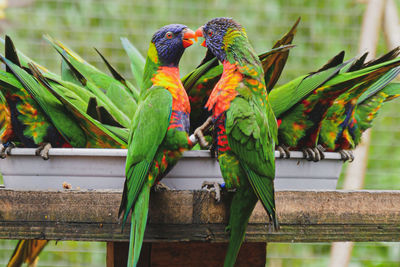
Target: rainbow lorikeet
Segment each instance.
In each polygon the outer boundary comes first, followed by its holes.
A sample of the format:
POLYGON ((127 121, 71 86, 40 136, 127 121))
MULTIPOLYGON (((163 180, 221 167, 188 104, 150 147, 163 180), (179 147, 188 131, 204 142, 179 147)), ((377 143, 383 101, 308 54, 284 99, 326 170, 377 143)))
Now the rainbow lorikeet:
MULTIPOLYGON (((356 147, 360 142, 362 133, 369 128, 372 127, 372 122, 376 117, 380 108, 384 103, 394 99, 400 96, 400 83, 391 83, 381 90, 372 95, 368 96, 364 99, 360 98, 356 106, 354 117, 352 121, 347 128, 348 128, 349 136, 351 136, 353 142, 350 141, 351 139, 345 143, 353 144, 352 148, 356 147)), ((344 146, 339 149, 349 149, 349 147, 344 146)))
MULTIPOLYGON (((50 144, 55 147, 71 147, 71 143, 67 141, 68 139, 63 136, 52 123, 38 103, 34 100, 28 92, 18 80, 15 76, 4 71, 0 71, 0 89, 4 94, 10 110, 11 120, 11 124, 8 131, 6 131, 1 140, 5 147, 13 146, 11 144, 16 141, 22 143, 23 147, 33 148, 44 148, 45 144, 50 144)), ((76 130, 76 136, 73 143, 74 145, 83 146, 85 138, 82 130, 74 124, 71 124, 74 131, 76 130)), ((37 153, 41 153, 41 149, 39 149, 37 153)), ((41 155, 46 158, 45 154, 41 155)))
POLYGON ((188 97, 180 79, 178 65, 184 50, 194 42, 190 39, 196 36, 186 25, 176 24, 171 24, 160 29, 153 35, 148 52, 146 62, 142 84, 142 98, 132 121, 131 131, 128 146, 128 153, 126 163, 126 178, 119 213, 123 218, 123 227, 126 222, 128 215, 132 211, 130 242, 128 266, 136 266, 138 261, 143 240, 147 219, 149 204, 150 189, 176 164, 183 152, 192 147, 192 141, 188 138, 190 106, 188 97))
MULTIPOLYGON (((13 58, 18 58, 18 65, 29 72, 30 65, 34 65, 43 75, 52 88, 55 89, 65 97, 77 104, 80 111, 84 113, 85 112, 111 130, 115 134, 119 135, 120 131, 128 131, 120 124, 125 124, 128 128, 130 124, 130 119, 120 110, 116 107, 110 99, 106 96, 102 90, 89 81, 71 64, 67 61, 63 59, 61 66, 61 76, 53 73, 44 67, 35 62, 21 52, 15 49, 13 58), (116 118, 122 123, 118 122, 116 118), (116 126, 117 128, 110 126, 116 126)), ((6 51, 10 50, 10 45, 6 45, 6 41, 0 38, 0 45, 4 43, 6 51)), ((124 136, 119 136, 119 137, 127 140, 127 135, 125 132, 124 136)), ((8 40, 8 44, 12 43, 10 38, 6 37, 8 40)), ((111 82, 107 79, 103 78, 109 83, 111 82)), ((115 78, 118 81, 123 82, 123 77, 121 81, 115 78)), ((102 76, 106 76, 104 73, 102 76)))
POLYGON ((217 142, 216 150, 222 174, 227 188, 236 190, 231 203, 229 223, 227 229, 230 235, 230 240, 225 260, 224 266, 233 266, 244 238, 249 218, 258 200, 260 199, 275 229, 279 229, 275 209, 274 186, 275 168, 274 147, 277 140, 277 123, 267 97, 262 65, 249 42, 245 30, 241 25, 230 18, 215 18, 208 22, 197 30, 196 35, 205 37, 205 44, 223 65, 223 72, 221 78, 214 88, 205 107, 212 111, 212 119, 217 142))
MULTIPOLYGON (((62 73, 64 80, 74 83, 79 86, 85 88, 96 97, 115 119, 119 124, 126 128, 129 128, 131 122, 130 120, 136 111, 139 94, 138 90, 126 80, 119 75, 119 80, 109 76, 88 63, 77 54, 68 48, 59 41, 55 40, 48 36, 45 36, 47 41, 53 46, 62 57, 65 66, 62 73)), ((53 76, 44 75, 48 78, 55 80, 53 76)))
MULTIPOLYGON (((318 143, 327 151, 337 151, 341 153, 344 160, 353 159, 352 153, 346 150, 355 148, 354 140, 352 138, 349 129, 353 129, 356 123, 354 118, 359 100, 362 102, 368 98, 374 106, 379 105, 378 109, 383 101, 385 100, 384 93, 379 94, 386 86, 386 85, 400 73, 400 67, 394 68, 381 67, 377 72, 371 72, 370 76, 363 79, 364 82, 341 95, 336 99, 333 105, 329 109, 325 118, 322 123, 321 131, 319 135, 318 143)), ((366 53, 351 66, 348 71, 354 71, 381 64, 394 59, 398 56, 400 49, 397 48, 379 58, 366 63, 364 62, 368 53, 366 53)))
MULTIPOLYGON (((67 111, 59 101, 30 75, 21 68, 20 60, 14 50, 11 40, 6 36, 6 55, 9 59, 1 58, 6 64, 8 72, 0 71, 0 89, 6 96, 7 103, 10 107, 11 121, 8 128, 11 135, 6 130, 1 137, 3 141, 19 141, 23 147, 35 147, 49 143, 53 147, 111 147, 120 148, 124 146, 124 142, 115 137, 115 139, 103 132, 102 126, 89 121, 90 118, 85 118, 85 114, 79 114, 79 112, 67 111), (64 124, 54 124, 53 120, 58 118, 67 119, 64 124), (75 129, 77 130, 76 135, 63 135, 64 132, 68 133, 75 129), (8 60, 12 59, 16 64, 8 60), (86 123, 86 127, 82 127, 86 123)), ((20 266, 25 262, 29 264, 35 263, 39 254, 49 241, 46 240, 20 240, 15 249, 7 266, 20 266)), ((25 69, 30 68, 28 72, 39 74, 37 68, 24 61, 25 69)), ((40 152, 43 158, 48 159, 48 145, 47 148, 40 152)), ((41 75, 40 78, 45 79, 41 75)))
MULTIPOLYGON (((192 111, 190 116, 191 128, 190 132, 192 132, 203 124, 204 121, 211 115, 209 111, 203 108, 207 102, 212 90, 221 77, 223 70, 223 66, 218 64, 218 61, 215 57, 208 49, 206 55, 206 56, 197 68, 181 79, 188 94, 191 103, 192 111)), ((274 87, 280 76, 287 60, 289 53, 289 49, 293 47, 291 44, 295 35, 300 18, 299 18, 288 32, 274 44, 272 50, 261 54, 259 56, 265 74, 264 75, 267 91, 270 91, 274 87)))
MULTIPOLYGON (((336 63, 338 71, 329 77, 321 83, 313 81, 316 74, 321 73, 321 70, 305 78, 301 78, 299 85, 295 84, 296 87, 313 85, 315 90, 282 114, 276 114, 280 123, 278 133, 279 145, 284 146, 294 150, 304 150, 306 158, 317 161, 324 157, 322 149, 317 146, 322 124, 327 115, 329 108, 334 104, 336 99, 340 96, 345 96, 346 99, 356 101, 357 97, 376 81, 386 73, 400 64, 400 60, 396 59, 390 60, 390 57, 383 57, 387 60, 382 60, 378 59, 374 64, 363 65, 358 68, 359 60, 354 61, 353 64, 348 64, 335 60, 330 62, 338 61, 336 63)), ((282 86, 292 86, 291 83, 282 86)), ((271 95, 271 104, 273 102, 271 95)), ((322 70, 326 70, 325 66, 322 70)))
POLYGON ((348 102, 346 98, 340 97, 328 111, 328 115, 323 122, 318 142, 327 151, 336 151, 342 154, 342 158, 346 160, 352 160, 353 156, 350 150, 354 149, 360 142, 362 133, 372 126, 372 122, 376 117, 380 108, 384 103, 400 96, 400 83, 396 83, 386 84, 400 72, 400 67, 391 70, 374 84, 358 98, 353 99, 348 102))
POLYGON ((0 140, 12 140, 13 137, 8 135, 12 135, 11 116, 10 110, 6 100, 1 90, 0 91, 0 140))

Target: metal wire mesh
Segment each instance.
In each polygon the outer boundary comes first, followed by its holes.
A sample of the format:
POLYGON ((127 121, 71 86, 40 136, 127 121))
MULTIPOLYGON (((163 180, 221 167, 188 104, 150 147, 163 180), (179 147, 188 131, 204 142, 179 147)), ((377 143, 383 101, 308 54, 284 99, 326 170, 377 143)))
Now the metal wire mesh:
MULTIPOLYGON (((41 37, 46 33, 62 41, 91 63, 106 71, 98 55, 94 52, 93 47, 98 48, 128 79, 131 77, 128 58, 123 51, 119 38, 125 35, 144 54, 154 31, 165 24, 174 23, 183 23, 194 29, 205 23, 208 19, 219 16, 233 17, 246 27, 248 35, 257 52, 263 52, 269 49, 274 41, 290 28, 299 15, 302 19, 294 43, 298 46, 292 50, 280 83, 288 81, 297 76, 317 69, 330 58, 342 50, 347 51, 347 58, 355 56, 357 52, 361 21, 364 5, 354 0, 330 0, 326 1, 298 0, 248 0, 244 1, 214 0, 193 1, 187 0, 138 0, 134 1, 116 0, 35 0, 31 4, 22 7, 9 7, 6 11, 6 20, 1 23, 2 31, 11 36, 19 49, 38 62, 55 71, 59 69, 60 57, 41 37)), ((400 103, 390 103, 384 107, 374 126, 366 183, 366 188, 400 189, 400 146, 396 143, 400 136, 398 108, 400 103)), ((105 266, 105 246, 92 243, 91 251, 99 256, 86 259, 75 256, 87 249, 86 244, 68 245, 59 247, 51 246, 46 249, 38 266, 105 266), (61 249, 69 259, 78 257, 77 261, 70 261, 56 253, 61 249), (52 253, 59 256, 45 256, 52 253)), ((185 74, 198 64, 205 52, 202 47, 196 45, 187 50, 181 62, 181 74, 185 74)), ((301 253, 299 266, 326 266, 326 260, 322 261, 317 257, 327 257, 329 248, 314 246, 310 255, 318 260, 312 262, 305 259, 307 253, 301 253)), ((285 257, 297 257, 295 253, 289 256, 270 246, 275 253, 269 261, 271 264, 281 261, 285 264, 273 266, 289 266, 300 259, 285 261, 285 257)), ((15 242, 7 241, 0 241, 0 264, 5 264, 12 251, 15 242)), ((373 262, 385 264, 378 255, 373 262)), ((10 0, 13 6, 17 6, 21 0, 10 0)), ((378 54, 382 53, 386 50, 381 43, 378 54)), ((399 251, 397 246, 390 246, 390 251, 399 251)), ((375 253, 370 250, 368 255, 375 253)))

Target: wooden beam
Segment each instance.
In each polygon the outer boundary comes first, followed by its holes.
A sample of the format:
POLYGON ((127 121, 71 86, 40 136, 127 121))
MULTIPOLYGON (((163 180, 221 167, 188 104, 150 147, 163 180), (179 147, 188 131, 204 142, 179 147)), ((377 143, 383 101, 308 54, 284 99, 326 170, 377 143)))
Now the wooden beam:
MULTIPOLYGON (((281 225, 281 231, 274 233, 269 232, 266 215, 261 205, 257 206, 251 218, 246 237, 247 242, 318 242, 341 241, 400 241, 400 191, 282 191, 276 193, 277 212, 281 225)), ((109 241, 128 241, 129 233, 129 222, 122 233, 117 216, 121 195, 121 191, 19 191, 0 189, 0 239, 31 239, 109 241)), ((220 203, 216 203, 212 194, 205 191, 168 191, 152 193, 149 217, 149 224, 146 230, 145 242, 184 242, 188 241, 209 242, 228 242, 228 237, 225 228, 228 217, 228 201, 232 194, 224 193, 220 203)))
MULTIPOLYGON (((204 266, 213 267, 218 267, 223 266, 228 243, 222 243, 188 242, 176 242, 150 243, 144 242, 142 248, 138 267, 163 266, 183 266, 200 267, 204 266)), ((245 242, 241 247, 239 254, 236 261, 235 267, 244 267, 251 266, 258 267, 265 266, 266 262, 266 242, 253 243, 245 242)), ((127 266, 127 262, 129 242, 107 242, 107 267, 127 266)))

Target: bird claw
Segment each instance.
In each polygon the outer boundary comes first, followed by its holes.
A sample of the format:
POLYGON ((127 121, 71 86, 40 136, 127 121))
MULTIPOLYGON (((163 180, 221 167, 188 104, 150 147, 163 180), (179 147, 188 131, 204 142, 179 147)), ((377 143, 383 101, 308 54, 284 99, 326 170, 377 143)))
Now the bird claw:
POLYGON ((51 144, 49 143, 43 143, 36 149, 35 154, 36 156, 40 156, 44 159, 42 160, 48 160, 49 158, 49 149, 52 148, 51 144))
POLYGON ((320 155, 321 160, 325 159, 325 154, 324 154, 326 150, 322 145, 317 145, 316 149, 320 155))
POLYGON ((317 162, 325 158, 324 151, 325 150, 321 147, 314 147, 312 148, 304 148, 303 151, 303 156, 306 160, 311 161, 317 162))
POLYGON ((215 192, 215 198, 216 202, 220 202, 221 198, 221 188, 218 182, 212 182, 204 181, 202 184, 201 188, 207 190, 209 192, 215 192))
POLYGON ((281 159, 286 158, 284 159, 289 159, 291 155, 290 154, 289 148, 284 145, 279 145, 275 148, 279 151, 279 158, 281 159))
POLYGON ((195 130, 193 135, 195 136, 197 141, 199 142, 200 146, 204 148, 208 148, 209 147, 209 143, 205 140, 204 133, 205 132, 210 129, 213 123, 212 122, 212 117, 209 117, 202 125, 195 130))
POLYGON ((338 152, 340 153, 341 157, 344 162, 348 161, 350 162, 354 161, 354 156, 352 152, 353 151, 347 150, 339 150, 338 152))
POLYGON ((172 190, 172 189, 163 183, 162 182, 158 182, 154 187, 154 191, 157 192, 169 191, 172 190))
POLYGON ((2 159, 4 159, 11 154, 11 150, 16 147, 15 143, 11 142, 7 142, 6 144, 1 144, 0 157, 2 159))

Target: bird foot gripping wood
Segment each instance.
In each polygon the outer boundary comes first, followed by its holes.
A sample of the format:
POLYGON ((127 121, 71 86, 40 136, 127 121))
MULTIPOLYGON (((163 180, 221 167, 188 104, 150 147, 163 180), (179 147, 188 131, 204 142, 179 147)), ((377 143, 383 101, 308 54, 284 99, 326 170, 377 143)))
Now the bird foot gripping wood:
POLYGON ((221 187, 218 182, 212 182, 204 181, 202 184, 201 188, 206 190, 210 192, 215 192, 215 198, 216 202, 220 202, 221 198, 221 187))
POLYGON ((284 159, 289 159, 291 155, 290 156, 290 152, 288 147, 282 144, 283 145, 279 145, 275 148, 279 151, 280 155, 279 156, 280 159, 286 158, 284 159))
POLYGON ((37 156, 41 156, 44 160, 48 160, 49 158, 49 149, 52 148, 51 144, 49 143, 43 143, 36 149, 35 154, 37 156))
POLYGON ((0 157, 1 159, 5 159, 8 155, 10 155, 12 149, 16 147, 15 143, 11 142, 7 142, 6 144, 1 144, 0 157))
POLYGON ((158 182, 154 187, 154 191, 157 192, 167 191, 172 190, 172 189, 163 183, 162 182, 158 182))
POLYGON ((324 148, 320 146, 316 146, 318 147, 306 148, 304 148, 303 151, 303 157, 309 161, 312 161, 317 162, 325 158, 324 152, 324 148))
POLYGON ((340 153, 341 157, 344 162, 348 161, 350 162, 354 161, 354 156, 352 152, 353 151, 347 150, 339 150, 338 152, 340 153))
MULTIPOLYGON (((212 117, 209 117, 202 125, 195 130, 193 135, 190 137, 194 136, 196 140, 200 145, 203 148, 207 148, 209 147, 209 143, 205 140, 204 133, 208 130, 210 129, 213 124, 212 119, 212 117)), ((191 139, 192 141, 192 138, 191 139)))

